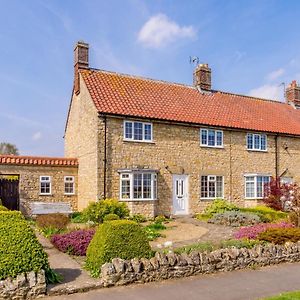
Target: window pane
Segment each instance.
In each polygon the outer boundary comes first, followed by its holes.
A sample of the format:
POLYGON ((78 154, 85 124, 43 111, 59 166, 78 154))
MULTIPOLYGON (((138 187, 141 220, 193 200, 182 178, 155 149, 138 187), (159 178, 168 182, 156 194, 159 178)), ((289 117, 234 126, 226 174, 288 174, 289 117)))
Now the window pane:
POLYGON ((203 198, 207 198, 208 196, 208 183, 207 176, 201 176, 201 197, 203 198))
POLYGON ((153 199, 157 199, 157 176, 156 174, 152 174, 153 180, 152 178, 153 182, 153 199))
POLYGON ((129 199, 130 197, 130 180, 128 179, 122 179, 121 184, 121 198, 124 199, 129 199))
POLYGON ((209 181, 208 184, 208 190, 209 198, 215 198, 216 194, 216 182, 214 181, 209 181))
POLYGON ((202 129, 201 132, 201 144, 206 145, 207 145, 207 130, 202 129))
POLYGON ((263 197, 263 177, 261 176, 257 176, 257 197, 263 197))
POLYGON ((259 150, 260 150, 260 135, 255 134, 254 137, 254 149, 259 150))
POLYGON ((253 149, 253 134, 247 134, 247 148, 249 149, 253 149))
POLYGON ((151 174, 143 174, 143 198, 146 199, 151 199, 151 174))
POLYGON ((134 174, 133 177, 133 198, 136 199, 141 199, 142 197, 142 174, 134 174))
POLYGON ((144 139, 147 140, 152 140, 152 125, 150 124, 144 124, 144 139))
POLYGON ((266 150, 266 135, 261 135, 261 150, 266 150))
POLYGON ((215 131, 213 130, 208 130, 208 145, 211 146, 215 146, 215 131))
POLYGON ((222 146, 223 144, 223 132, 219 131, 216 132, 217 136, 217 146, 222 146))
POLYGON ((132 122, 125 122, 125 138, 128 139, 132 139, 132 122))
POLYGON ((245 177, 246 187, 246 197, 249 198, 254 198, 255 196, 255 189, 254 191, 255 185, 255 181, 254 183, 255 177, 253 176, 249 176, 251 177, 245 177))
POLYGON ((216 197, 222 198, 223 196, 223 176, 217 176, 216 179, 216 197))
POLYGON ((134 139, 137 140, 143 140, 143 123, 137 122, 135 122, 134 125, 134 139))

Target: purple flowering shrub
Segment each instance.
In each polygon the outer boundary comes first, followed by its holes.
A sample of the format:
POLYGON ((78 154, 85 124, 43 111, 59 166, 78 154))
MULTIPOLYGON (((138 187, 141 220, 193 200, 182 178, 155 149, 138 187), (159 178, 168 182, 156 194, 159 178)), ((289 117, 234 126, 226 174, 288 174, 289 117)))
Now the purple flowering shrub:
POLYGON ((79 256, 85 256, 87 248, 95 233, 95 229, 81 229, 83 230, 78 230, 63 234, 56 234, 52 235, 51 240, 52 244, 59 250, 66 253, 79 256))
POLYGON ((260 233, 264 232, 268 229, 273 228, 291 228, 296 227, 291 223, 286 222, 282 221, 284 222, 274 223, 261 223, 251 226, 245 227, 241 227, 238 231, 234 233, 234 237, 237 239, 256 239, 260 233))

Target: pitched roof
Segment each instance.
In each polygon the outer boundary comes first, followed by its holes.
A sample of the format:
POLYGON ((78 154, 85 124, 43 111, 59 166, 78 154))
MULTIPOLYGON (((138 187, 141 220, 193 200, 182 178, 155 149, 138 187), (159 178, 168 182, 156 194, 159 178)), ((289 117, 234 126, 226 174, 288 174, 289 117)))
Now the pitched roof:
POLYGON ((191 86, 155 80, 99 70, 81 70, 80 72, 98 111, 104 113, 173 121, 199 124, 204 125, 216 126, 295 135, 300 135, 300 112, 290 105, 276 101, 257 98, 218 91, 212 91, 208 93, 199 92, 197 88, 191 86))
POLYGON ((77 159, 73 158, 66 158, 46 157, 24 156, 4 155, 0 155, 0 164, 11 165, 31 165, 52 166, 78 166, 78 162, 77 159))

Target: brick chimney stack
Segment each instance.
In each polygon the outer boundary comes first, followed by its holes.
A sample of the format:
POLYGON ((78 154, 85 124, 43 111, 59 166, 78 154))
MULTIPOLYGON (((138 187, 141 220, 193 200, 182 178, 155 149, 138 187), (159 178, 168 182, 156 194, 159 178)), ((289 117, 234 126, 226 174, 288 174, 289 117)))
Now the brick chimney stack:
POLYGON ((209 64, 198 64, 195 69, 193 75, 193 85, 205 91, 210 91, 211 89, 211 70, 208 65, 209 64))
POLYGON ((89 67, 89 44, 86 43, 82 41, 78 41, 74 49, 74 92, 75 92, 77 96, 80 92, 80 81, 79 70, 82 69, 88 69, 89 67))
POLYGON ((287 102, 290 103, 294 104, 299 110, 300 106, 300 87, 297 83, 296 80, 293 80, 289 86, 287 88, 285 93, 286 99, 287 102))

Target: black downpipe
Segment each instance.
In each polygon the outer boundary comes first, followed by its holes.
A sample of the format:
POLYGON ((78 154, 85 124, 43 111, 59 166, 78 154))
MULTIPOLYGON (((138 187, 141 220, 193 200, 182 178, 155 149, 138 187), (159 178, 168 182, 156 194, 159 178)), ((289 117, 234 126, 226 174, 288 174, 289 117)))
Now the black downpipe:
POLYGON ((278 171, 278 160, 279 162, 278 155, 278 135, 276 135, 275 138, 275 175, 277 180, 279 178, 278 171))
POLYGON ((105 200, 106 198, 106 178, 107 160, 107 118, 105 115, 103 119, 104 121, 104 157, 103 162, 104 162, 103 179, 103 194, 105 200))

